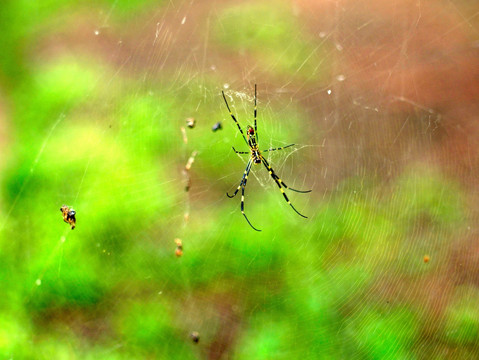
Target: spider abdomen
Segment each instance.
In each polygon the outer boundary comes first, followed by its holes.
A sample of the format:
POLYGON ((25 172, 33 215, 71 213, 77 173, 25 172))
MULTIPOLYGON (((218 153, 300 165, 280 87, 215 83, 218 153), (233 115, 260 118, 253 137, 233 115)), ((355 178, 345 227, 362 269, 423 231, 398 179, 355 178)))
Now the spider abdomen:
POLYGON ((260 150, 252 148, 254 149, 251 149, 251 156, 254 163, 255 164, 261 164, 262 161, 261 158, 260 150))

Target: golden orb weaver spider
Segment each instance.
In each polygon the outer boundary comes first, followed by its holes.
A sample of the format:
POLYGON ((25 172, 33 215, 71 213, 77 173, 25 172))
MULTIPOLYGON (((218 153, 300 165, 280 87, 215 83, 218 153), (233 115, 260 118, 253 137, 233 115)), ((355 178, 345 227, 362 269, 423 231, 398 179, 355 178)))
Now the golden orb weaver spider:
POLYGON ((280 150, 296 145, 292 144, 286 146, 264 150, 260 151, 258 145, 257 122, 257 87, 255 83, 254 110, 254 128, 248 124, 247 129, 247 137, 245 137, 242 129, 237 120, 231 111, 223 90, 222 93, 224 100, 230 115, 236 124, 244 140, 250 149, 250 152, 241 152, 232 147, 236 154, 250 154, 250 158, 248 162, 241 181, 233 195, 226 194, 230 198, 236 196, 241 187, 242 191, 241 204, 241 212, 250 226, 257 231, 261 231, 253 226, 244 212, 244 197, 245 189, 249 173, 253 164, 257 165, 263 163, 271 176, 278 186, 286 201, 298 215, 307 218, 296 210, 287 196, 284 189, 288 189, 300 193, 310 193, 312 190, 303 191, 294 189, 286 185, 276 174, 266 159, 262 156, 262 152, 267 152, 280 150))

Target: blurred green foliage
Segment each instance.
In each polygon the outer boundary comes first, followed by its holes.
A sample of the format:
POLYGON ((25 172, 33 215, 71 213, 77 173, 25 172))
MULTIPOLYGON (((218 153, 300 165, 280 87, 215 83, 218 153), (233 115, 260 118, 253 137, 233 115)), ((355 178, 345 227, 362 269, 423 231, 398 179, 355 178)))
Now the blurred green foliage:
POLYGON ((69 22, 64 20, 79 12, 87 11, 93 14, 96 12, 105 15, 109 21, 116 22, 123 24, 139 13, 148 11, 151 7, 160 5, 164 1, 142 0, 102 0, 98 1, 88 0, 65 0, 61 1, 57 0, 32 1, 28 0, 4 0, 2 4, 2 11, 0 11, 0 40, 3 50, 3 54, 0 58, 0 67, 2 78, 10 85, 15 85, 20 79, 29 80, 25 76, 31 72, 30 62, 32 61, 31 55, 31 49, 36 45, 36 41, 42 40, 41 36, 58 31, 69 26, 69 22))
POLYGON ((475 345, 479 339, 479 315, 476 308, 477 301, 479 297, 479 293, 477 287, 467 286, 462 286, 457 288, 454 297, 446 311, 446 318, 443 335, 446 341, 459 347, 464 345, 471 346, 475 345))
MULTIPOLYGON (((214 340, 231 331, 233 339, 223 339, 234 359, 385 359, 411 359, 424 357, 418 345, 430 311, 398 290, 396 302, 377 289, 379 285, 406 286, 427 277, 434 265, 423 263, 422 256, 428 250, 436 263, 444 259, 440 246, 446 246, 454 229, 464 225, 464 195, 460 187, 434 170, 413 167, 386 185, 366 177, 345 179, 326 202, 313 193, 308 206, 302 197, 291 195, 312 218, 307 222, 294 216, 275 188, 249 184, 248 213, 263 232, 257 235, 246 224, 239 211, 239 198, 228 202, 223 195, 241 176, 244 164, 230 152, 230 145, 241 146, 242 139, 238 137, 217 91, 204 97, 194 80, 176 90, 161 85, 175 83, 168 75, 147 88, 123 74, 116 75, 114 66, 63 55, 36 62, 33 54, 24 51, 40 37, 38 30, 55 31, 45 25, 67 7, 72 13, 92 3, 58 2, 7 1, 1 12, 0 31, 7 47, 0 65, 12 112, 9 120, 12 136, 9 157, 2 175, 0 278, 4 287, 0 317, 0 357, 5 358, 71 359, 202 358, 225 345, 214 340), (182 228, 186 198, 180 172, 194 147, 199 153, 193 174, 197 191, 190 199, 191 217, 188 227, 182 228), (182 144, 179 129, 192 109, 198 109, 195 116, 211 124, 225 120, 224 130, 213 135, 209 126, 202 124, 189 133, 189 145, 182 144), (77 228, 71 232, 58 210, 62 204, 73 205, 77 211, 77 228), (184 238, 185 256, 175 259, 173 238, 180 235, 184 238), (201 333, 200 343, 196 346, 187 335, 193 330, 201 333), (424 242, 416 245, 409 240, 419 228, 424 242), (232 310, 221 310, 226 303, 232 310)), ((283 5, 251 4, 224 8, 214 25, 217 40, 224 51, 250 51, 268 71, 306 81, 323 77, 318 67, 328 44, 314 45, 283 5)), ((432 340, 456 347, 475 345, 479 336, 476 288, 458 288, 445 312, 445 322, 432 340)), ((282 110, 273 102, 263 116, 269 138, 294 141, 303 131, 306 115, 296 106, 282 110), (277 127, 272 120, 283 117, 290 120, 277 127)), ((106 1, 94 5, 112 13, 120 24, 135 10, 147 8, 152 2, 106 1)), ((232 95, 232 108, 245 118, 242 100, 232 95)), ((218 79, 212 77, 200 80, 203 87, 216 89, 218 79)))
POLYGON ((309 34, 302 32, 297 19, 291 16, 290 4, 285 1, 270 1, 268 2, 253 2, 229 7, 220 13, 214 28, 215 37, 229 50, 233 50, 242 53, 251 53, 257 62, 277 76, 286 76, 293 79, 304 81, 320 81, 330 73, 329 64, 326 60, 326 53, 332 49, 330 42, 324 41, 318 44, 309 39, 309 34))

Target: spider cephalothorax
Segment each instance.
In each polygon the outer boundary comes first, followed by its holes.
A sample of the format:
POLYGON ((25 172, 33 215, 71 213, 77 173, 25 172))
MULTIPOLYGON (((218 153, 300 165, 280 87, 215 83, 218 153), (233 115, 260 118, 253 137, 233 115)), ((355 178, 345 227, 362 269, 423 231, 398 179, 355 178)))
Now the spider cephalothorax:
POLYGON ((250 158, 248 162, 241 181, 238 187, 232 196, 227 193, 227 196, 231 198, 235 196, 241 188, 242 189, 241 206, 241 211, 249 225, 256 231, 262 231, 257 229, 251 224, 244 211, 244 193, 248 177, 252 164, 259 164, 263 163, 271 176, 278 186, 288 204, 291 206, 296 213, 305 218, 307 217, 297 211, 291 203, 284 190, 287 189, 301 193, 307 193, 312 190, 304 191, 297 190, 287 186, 276 174, 265 158, 262 156, 262 152, 266 152, 280 150, 293 146, 295 144, 291 144, 283 147, 275 148, 271 148, 266 150, 260 151, 258 146, 257 123, 257 107, 256 84, 255 85, 254 108, 254 127, 247 125, 246 138, 241 127, 230 109, 224 93, 222 92, 225 103, 232 118, 236 124, 243 138, 249 147, 251 152, 240 152, 233 149, 237 154, 250 154, 250 158))

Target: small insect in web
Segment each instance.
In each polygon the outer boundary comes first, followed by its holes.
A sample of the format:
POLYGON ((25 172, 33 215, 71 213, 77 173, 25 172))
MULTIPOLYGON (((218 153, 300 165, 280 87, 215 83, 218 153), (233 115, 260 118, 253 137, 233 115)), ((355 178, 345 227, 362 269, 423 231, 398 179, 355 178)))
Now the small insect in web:
POLYGON ((75 228, 76 224, 76 216, 75 218, 76 212, 73 208, 69 208, 68 206, 64 205, 60 208, 60 210, 62 213, 64 222, 70 224, 72 230, 75 228))
POLYGON ((221 122, 218 122, 214 124, 212 128, 212 131, 215 132, 222 129, 222 125, 221 122))
POLYGON ((194 343, 198 343, 200 339, 200 336, 198 332, 196 331, 192 331, 194 332, 190 333, 190 337, 194 343))
POLYGON ((234 152, 242 155, 249 154, 250 158, 248 162, 241 181, 233 195, 226 194, 230 198, 236 196, 239 190, 242 189, 241 204, 241 212, 250 226, 257 231, 261 231, 253 226, 244 212, 244 198, 245 188, 252 165, 253 164, 257 165, 262 163, 278 186, 286 201, 298 215, 307 218, 307 217, 298 212, 292 204, 284 190, 287 189, 300 193, 308 193, 312 190, 303 191, 294 189, 286 185, 278 176, 265 158, 263 157, 262 152, 268 152, 282 150, 286 148, 294 146, 296 144, 291 144, 286 146, 259 151, 258 141, 257 124, 257 87, 255 83, 254 110, 254 128, 248 124, 247 129, 247 135, 246 138, 241 127, 237 120, 231 111, 223 90, 222 93, 224 100, 230 115, 236 124, 243 138, 250 150, 249 152, 244 152, 238 151, 233 147, 234 152))

